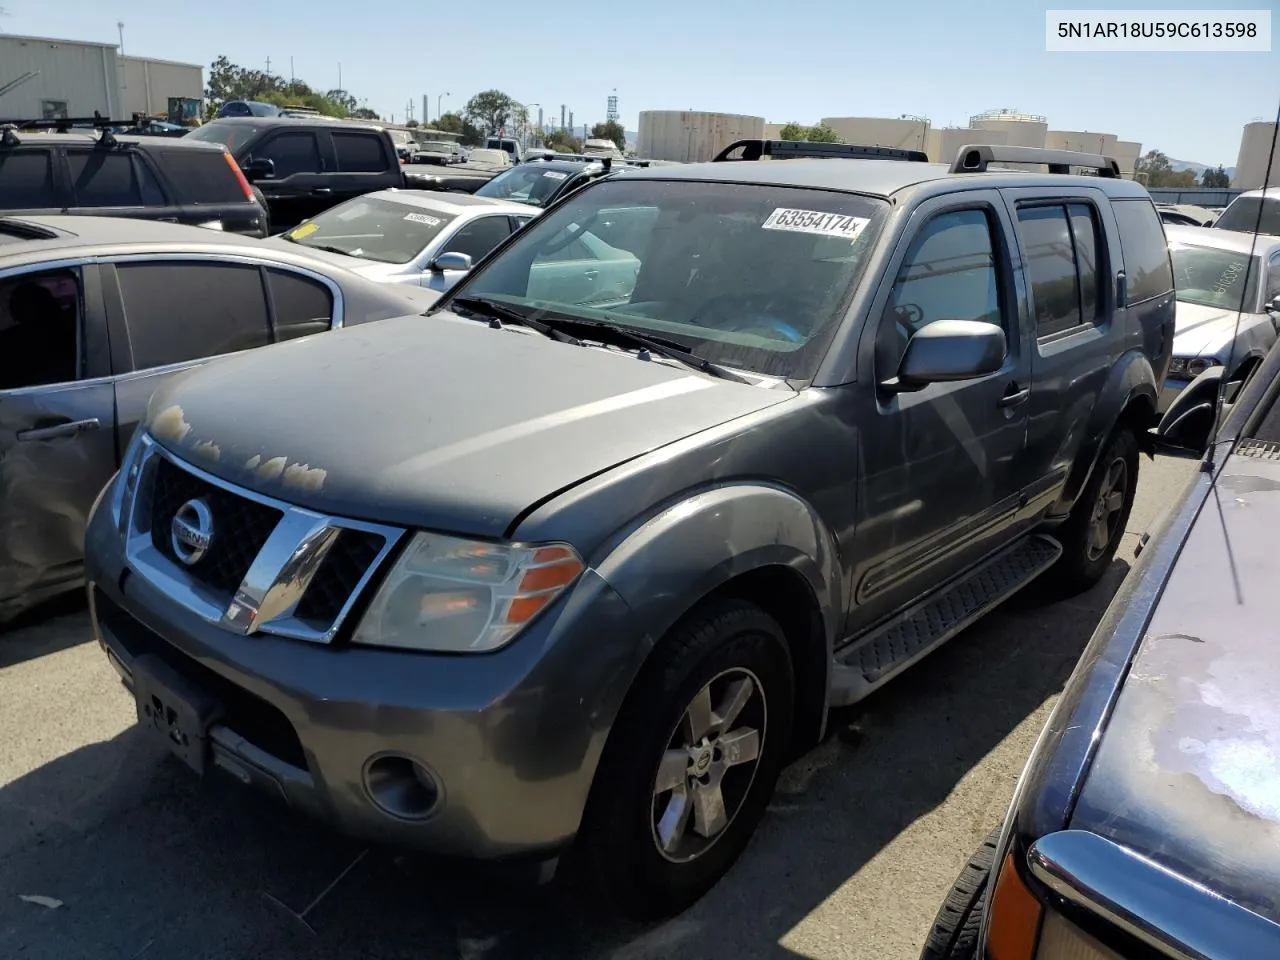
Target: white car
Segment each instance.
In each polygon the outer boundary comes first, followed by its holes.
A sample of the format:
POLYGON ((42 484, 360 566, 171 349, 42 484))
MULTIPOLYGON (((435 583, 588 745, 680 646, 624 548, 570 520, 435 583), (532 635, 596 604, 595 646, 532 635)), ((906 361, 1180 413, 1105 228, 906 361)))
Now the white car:
POLYGON ((1272 187, 1244 192, 1233 199, 1213 224, 1214 228, 1249 233, 1257 229, 1259 233, 1280 238, 1280 187, 1272 187))
POLYGON ((1229 373, 1232 380, 1242 379, 1261 361, 1276 340, 1280 314, 1280 237, 1257 236, 1223 229, 1165 225, 1165 232, 1170 244, 1177 301, 1172 364, 1158 404, 1162 412, 1191 380, 1212 366, 1232 365, 1229 373))
POLYGON ((331 208, 277 236, 261 242, 308 253, 335 263, 374 281, 414 284, 443 294, 479 261, 509 236, 542 212, 525 204, 458 193, 391 189, 362 195, 331 208))

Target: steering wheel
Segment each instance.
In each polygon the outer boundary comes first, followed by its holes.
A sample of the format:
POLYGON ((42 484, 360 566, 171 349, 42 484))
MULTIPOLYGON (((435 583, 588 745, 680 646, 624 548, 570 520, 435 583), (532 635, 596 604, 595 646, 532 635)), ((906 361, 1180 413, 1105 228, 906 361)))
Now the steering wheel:
POLYGON ((803 344, 809 338, 803 331, 782 317, 803 316, 809 312, 808 305, 799 299, 791 297, 760 297, 739 294, 715 297, 702 307, 689 322, 731 332, 750 334, 795 344, 803 344))

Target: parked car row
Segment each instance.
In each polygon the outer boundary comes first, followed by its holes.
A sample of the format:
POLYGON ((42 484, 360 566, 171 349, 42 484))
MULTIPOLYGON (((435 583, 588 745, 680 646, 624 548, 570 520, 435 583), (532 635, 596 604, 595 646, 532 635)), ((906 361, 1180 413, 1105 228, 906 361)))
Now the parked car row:
MULTIPOLYGON (((196 772, 216 767, 354 835, 428 851, 562 868, 608 908, 638 918, 687 908, 726 873, 752 837, 785 759, 822 736, 830 709, 858 702, 1028 585, 1043 599, 1089 590, 1113 562, 1134 500, 1141 454, 1162 445, 1209 450, 1218 407, 1202 398, 1224 382, 1229 403, 1259 396, 1257 370, 1274 366, 1280 247, 1219 229, 1165 227, 1147 192, 1105 157, 974 144, 943 166, 898 149, 741 141, 707 164, 636 167, 605 160, 524 159, 470 196, 396 188, 361 190, 264 241, 141 221, 44 217, 0 218, 0 358, 62 357, 55 369, 14 361, 0 392, 0 476, 0 531, 16 549, 0 556, 0 613, 86 580, 96 639, 139 704, 143 725, 196 772), (1094 177, 1002 170, 1006 162, 1089 169, 1094 177), (70 355, 40 342, 57 331, 70 355)), ((1032 960, 1038 939, 1079 951, 1076 908, 1118 903, 1115 885, 1071 884, 1096 847, 1033 846, 1068 821, 1008 825, 941 915, 929 956, 961 958, 993 928, 1032 960)), ((228 117, 200 129, 269 198, 300 197, 286 158, 315 149, 327 169, 353 175, 352 149, 399 167, 384 130, 355 147, 322 121, 228 117)), ((1102 703, 1094 694, 1061 708, 1073 749, 1088 750, 1089 718, 1070 710, 1102 703)), ((1123 771, 1146 701, 1123 715, 1111 770, 1123 771)), ((1115 827, 1103 832, 1114 845, 1145 835, 1115 827)), ((1151 639, 1140 626, 1125 635, 1131 650, 1151 639)))

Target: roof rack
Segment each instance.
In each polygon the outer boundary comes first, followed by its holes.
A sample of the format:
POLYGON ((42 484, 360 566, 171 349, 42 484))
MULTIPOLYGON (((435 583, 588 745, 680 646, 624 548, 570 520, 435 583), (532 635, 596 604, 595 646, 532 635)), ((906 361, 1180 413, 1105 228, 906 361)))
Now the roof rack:
POLYGON ((1117 161, 1109 157, 1079 152, 1015 146, 974 144, 960 147, 950 168, 950 173, 986 172, 990 163, 1018 163, 1047 165, 1051 174, 1069 174, 1073 167, 1094 170, 1099 177, 1120 178, 1120 170, 1117 161))
POLYGON ((712 162, 741 161, 753 161, 765 156, 780 158, 819 157, 825 158, 876 159, 916 162, 928 162, 927 154, 921 151, 873 146, 782 140, 756 139, 742 139, 729 144, 714 157, 712 162), (739 147, 743 152, 741 156, 730 156, 739 147))

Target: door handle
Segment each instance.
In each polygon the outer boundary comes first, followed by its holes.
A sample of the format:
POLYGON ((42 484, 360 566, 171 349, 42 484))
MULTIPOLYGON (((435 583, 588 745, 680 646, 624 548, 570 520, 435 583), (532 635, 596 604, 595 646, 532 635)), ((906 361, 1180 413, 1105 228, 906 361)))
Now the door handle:
POLYGON ((998 401, 998 406, 1002 408, 1012 408, 1022 404, 1028 400, 1030 396, 1030 388, 1020 387, 1015 383, 1009 385, 1004 394, 998 401))
POLYGON ((101 428, 101 424, 99 418, 91 418, 77 421, 70 421, 46 427, 41 427, 18 431, 15 438, 20 441, 39 441, 73 436, 101 428))
POLYGON ((332 193, 331 188, 323 187, 312 188, 311 194, 319 196, 328 195, 332 193))
POLYGON ((584 272, 584 277, 590 280, 594 280, 598 278, 599 270, 591 269, 584 272))

